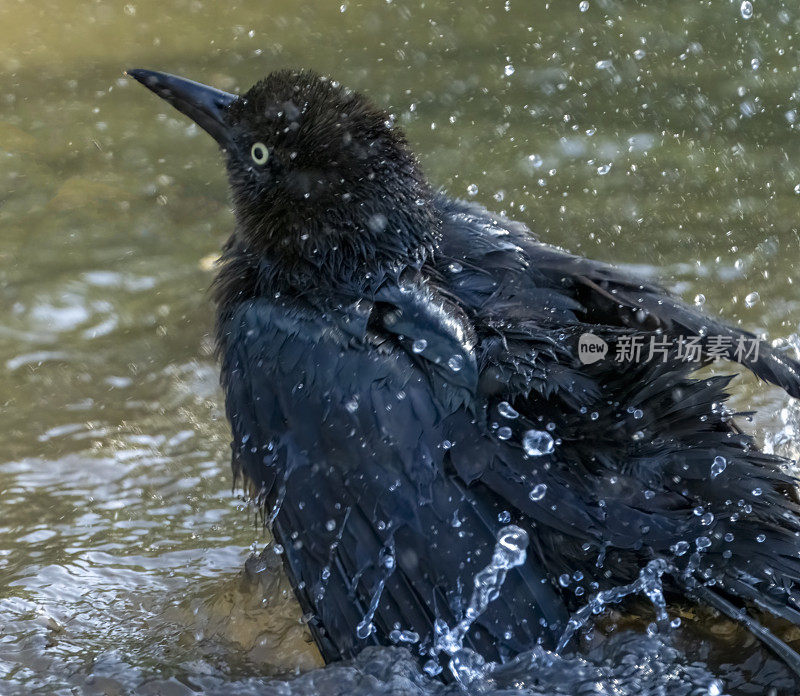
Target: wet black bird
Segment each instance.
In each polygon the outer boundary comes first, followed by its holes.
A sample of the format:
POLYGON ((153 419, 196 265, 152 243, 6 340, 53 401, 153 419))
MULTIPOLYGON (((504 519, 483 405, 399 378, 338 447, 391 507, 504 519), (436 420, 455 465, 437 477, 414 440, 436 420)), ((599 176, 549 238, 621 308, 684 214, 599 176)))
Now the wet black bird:
POLYGON ((531 542, 525 564, 510 571, 500 594, 474 622, 463 643, 488 659, 503 659, 539 643, 552 647, 572 611, 596 590, 631 582, 655 558, 668 564, 664 589, 694 598, 740 620, 797 670, 798 656, 741 608, 754 607, 800 625, 800 504, 787 461, 759 451, 725 408, 729 377, 692 377, 699 363, 685 360, 688 346, 700 350, 703 364, 721 356, 741 362, 759 376, 800 398, 800 365, 789 356, 677 299, 662 288, 606 264, 587 260, 540 241, 524 225, 431 189, 398 127, 367 99, 311 72, 275 71, 240 97, 164 73, 136 69, 129 74, 212 134, 225 154, 236 220, 216 278, 217 336, 227 408, 233 432, 233 469, 263 502, 299 601, 310 615, 313 634, 326 661, 349 657, 368 644, 420 639, 411 649, 430 650, 436 618, 453 627, 463 616, 475 576, 489 561, 499 529, 510 522, 527 531, 531 542), (606 357, 583 365, 578 346, 582 343, 609 346, 606 357), (616 361, 639 340, 645 347, 639 360, 616 361), (647 351, 671 341, 670 353, 647 351))

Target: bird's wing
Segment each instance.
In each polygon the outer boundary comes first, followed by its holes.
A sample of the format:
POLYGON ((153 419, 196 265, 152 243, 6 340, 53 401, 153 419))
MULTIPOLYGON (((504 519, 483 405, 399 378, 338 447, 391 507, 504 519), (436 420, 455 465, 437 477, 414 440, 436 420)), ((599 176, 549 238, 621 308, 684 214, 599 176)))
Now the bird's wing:
MULTIPOLYGON (((223 349, 223 381, 234 438, 233 459, 237 472, 261 490, 295 590, 304 608, 313 615, 312 630, 326 660, 349 657, 371 641, 390 642, 393 630, 415 631, 429 646, 436 617, 453 626, 465 610, 476 572, 488 563, 495 543, 502 503, 490 490, 478 486, 468 489, 445 464, 447 432, 472 426, 461 397, 451 398, 432 385, 432 375, 443 376, 435 356, 463 355, 464 338, 455 327, 434 330, 426 321, 424 308, 416 319, 420 336, 409 323, 402 337, 365 324, 368 315, 379 323, 387 321, 385 297, 367 313, 355 306, 350 314, 312 312, 259 300, 242 304, 227 324, 223 349), (424 348, 402 345, 407 339, 428 341, 424 348), (421 360, 429 362, 430 372, 422 368, 421 360)), ((500 598, 493 602, 468 634, 466 644, 495 659, 552 638, 541 625, 559 626, 566 611, 533 554, 525 565, 510 572, 500 598)), ((469 393, 469 365, 464 365, 452 388, 469 393)), ((409 314, 387 320, 397 329, 409 314)), ((402 306, 411 313, 414 302, 402 306)))
POLYGON ((750 333, 707 315, 677 298, 658 285, 629 275, 623 270, 607 264, 576 256, 556 247, 538 241, 524 225, 494 215, 478 205, 442 198, 438 200, 444 221, 439 266, 446 283, 464 304, 470 305, 487 320, 503 321, 523 330, 533 328, 540 332, 551 326, 569 334, 570 326, 589 332, 594 327, 646 332, 659 331, 672 337, 699 337, 706 357, 723 357, 741 363, 762 379, 778 385, 793 397, 800 398, 800 364, 784 352, 773 348, 750 333))
MULTIPOLYGON (((665 557, 678 568, 679 583, 695 584, 694 595, 721 605, 734 596, 800 625, 800 505, 785 460, 758 452, 753 440, 739 432, 725 408, 727 377, 691 380, 692 365, 675 360, 616 363, 613 358, 589 365, 581 364, 576 349, 580 333, 592 332, 613 344, 627 335, 700 335, 707 351, 712 334, 737 339, 755 337, 701 314, 652 284, 630 279, 613 267, 576 257, 537 241, 522 225, 496 219, 479 206, 442 200, 445 223, 433 279, 473 321, 478 335, 476 353, 480 370, 478 399, 486 399, 489 436, 472 442, 472 451, 452 450, 452 463, 468 481, 478 481, 502 497, 511 507, 537 523, 543 561, 553 574, 577 568, 608 586, 630 582, 647 559, 665 557), (525 433, 532 429, 540 442, 552 437, 552 451, 525 451, 525 433)), ((800 397, 799 363, 761 343, 757 359, 743 363, 755 373, 800 397)))
MULTIPOLYGON (((751 438, 737 431, 723 407, 729 378, 690 379, 691 365, 658 360, 629 365, 580 365, 560 330, 545 329, 493 306, 489 322, 460 298, 453 288, 434 284, 386 284, 375 296, 385 308, 373 319, 382 331, 400 334, 406 349, 422 336, 435 337, 415 357, 432 393, 458 410, 442 420, 442 432, 451 444, 444 458, 445 469, 452 468, 470 491, 494 498, 515 521, 529 529, 542 565, 579 598, 589 582, 608 589, 634 581, 646 561, 665 558, 673 569, 675 585, 684 591, 720 606, 734 596, 800 624, 800 613, 793 607, 798 599, 800 507, 782 459, 758 452, 751 438), (460 357, 474 345, 475 362, 460 357)), ((748 618, 747 626, 795 668, 800 670, 800 658, 768 630, 748 618)), ((625 329, 600 325, 603 334, 612 342, 625 329)), ((568 311, 563 300, 545 296, 550 305, 568 311)), ((513 285, 517 294, 527 291, 522 277, 513 285)))

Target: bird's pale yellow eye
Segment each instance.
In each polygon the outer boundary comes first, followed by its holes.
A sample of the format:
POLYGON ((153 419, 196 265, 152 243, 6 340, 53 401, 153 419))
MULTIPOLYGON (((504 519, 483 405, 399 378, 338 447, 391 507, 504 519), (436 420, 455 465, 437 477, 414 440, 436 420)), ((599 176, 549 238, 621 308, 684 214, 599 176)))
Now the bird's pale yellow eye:
POLYGON ((259 165, 264 165, 267 161, 269 157, 269 152, 267 146, 261 142, 255 142, 251 148, 251 157, 254 162, 259 165))

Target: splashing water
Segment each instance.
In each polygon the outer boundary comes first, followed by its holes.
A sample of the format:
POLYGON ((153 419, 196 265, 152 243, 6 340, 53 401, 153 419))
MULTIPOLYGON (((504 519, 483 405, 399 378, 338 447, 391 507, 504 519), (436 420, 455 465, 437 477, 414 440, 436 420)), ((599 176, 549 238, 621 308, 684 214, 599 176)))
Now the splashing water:
POLYGON ((645 567, 641 569, 638 578, 630 584, 599 592, 570 618, 556 649, 556 653, 562 652, 577 632, 587 624, 591 616, 601 614, 608 605, 619 603, 624 597, 641 592, 651 601, 656 609, 658 621, 663 621, 668 618, 661 580, 661 576, 670 570, 670 566, 664 559, 656 559, 649 562, 645 567))
POLYGON ((363 640, 367 638, 373 633, 375 629, 372 622, 378 607, 380 599, 387 579, 393 572, 396 566, 393 546, 382 550, 379 562, 382 572, 371 598, 369 606, 361 622, 357 625, 356 632, 358 637, 363 640))
POLYGON ((286 486, 284 484, 280 486, 276 500, 267 519, 267 525, 269 528, 273 524, 279 513, 286 495, 286 486))
MULTIPOLYGON (((313 670, 286 682, 274 681, 265 684, 261 681, 237 691, 248 696, 343 696, 462 696, 466 693, 487 696, 565 696, 570 695, 617 696, 720 696, 727 693, 724 682, 695 656, 683 656, 674 648, 665 635, 644 636, 630 632, 611 635, 591 658, 577 656, 561 657, 541 648, 535 648, 504 664, 488 664, 485 670, 491 672, 491 682, 474 684, 468 690, 419 674, 412 654, 401 648, 367 647, 354 661, 334 663, 323 669, 313 670)), ((757 693, 770 694, 766 687, 757 693)), ((785 690, 778 693, 793 693, 785 690)))
POLYGON ((776 436, 776 443, 779 453, 788 458, 794 461, 796 466, 800 463, 800 400, 795 399, 791 399, 789 404, 782 410, 780 415, 784 426, 776 436))
POLYGON ((514 525, 509 525, 500 529, 491 562, 475 575, 473 583, 474 587, 470 601, 462 619, 454 628, 450 629, 443 620, 437 619, 434 629, 436 634, 432 651, 433 655, 443 652, 451 656, 449 668, 461 686, 466 686, 482 676, 485 670, 485 660, 472 650, 463 647, 463 641, 475 620, 484 612, 490 602, 497 598, 509 569, 522 565, 525 561, 529 539, 526 531, 514 525))
MULTIPOLYGON (((796 466, 800 461, 800 400, 789 398, 787 405, 780 410, 780 418, 782 426, 777 432, 766 434, 764 440, 764 451, 770 454, 778 454, 794 461, 796 466)), ((781 347, 786 344, 792 348, 796 359, 800 359, 800 334, 793 334, 772 344, 781 347)))

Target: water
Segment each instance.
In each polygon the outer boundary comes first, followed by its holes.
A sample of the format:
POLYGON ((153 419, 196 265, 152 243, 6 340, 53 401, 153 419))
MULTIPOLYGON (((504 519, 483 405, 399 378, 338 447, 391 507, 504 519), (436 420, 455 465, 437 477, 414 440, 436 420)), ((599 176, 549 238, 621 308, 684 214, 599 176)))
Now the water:
MULTIPOLYGON (((394 111, 434 183, 528 222, 546 239, 583 254, 628 264, 640 274, 660 276, 684 296, 774 339, 798 334, 798 294, 800 147, 795 67, 800 16, 792 3, 756 3, 745 21, 740 3, 675 1, 666 15, 658 2, 462 3, 441 0, 331 3, 273 0, 264 3, 138 0, 103 4, 82 0, 0 3, 0 256, 0 392, 4 397, 0 453, 0 694, 215 691, 221 693, 325 693, 445 693, 397 649, 372 651, 355 664, 322 670, 301 616, 276 568, 242 573, 249 546, 269 542, 253 511, 231 492, 228 439, 209 336, 209 287, 213 257, 232 224, 220 160, 210 139, 121 73, 127 66, 166 69, 234 91, 280 65, 311 66, 365 92, 394 111), (307 671, 293 682, 274 681, 307 671)), ((535 654, 488 688, 529 693, 579 693, 598 683, 596 693, 655 693, 663 682, 675 693, 706 693, 714 679, 723 679, 725 693, 765 693, 746 682, 766 678, 772 663, 730 623, 686 608, 674 633, 646 636, 653 614, 648 601, 640 615, 608 612, 606 626, 575 641, 580 657, 535 654), (714 645, 733 663, 751 659, 746 675, 713 661, 714 645)), ((778 390, 738 379, 735 408, 756 410, 754 428, 770 447, 797 457, 798 411, 778 390)))
MULTIPOLYGON (((512 524, 499 531, 493 555, 489 564, 474 576, 472 594, 463 617, 455 627, 449 628, 444 621, 438 619, 435 628, 436 635, 433 648, 433 655, 442 652, 450 656, 449 668, 460 685, 466 687, 480 678, 485 668, 483 658, 471 650, 463 647, 463 642, 474 622, 499 595, 506 577, 508 570, 523 565, 526 559, 529 537, 526 531, 512 524)), ((437 663, 433 660, 426 665, 430 673, 438 673, 437 663)))
MULTIPOLYGON (((657 559, 649 562, 641 571, 638 578, 630 584, 599 592, 595 595, 571 617, 565 630, 560 639, 556 649, 557 654, 563 652, 567 647, 577 632, 586 626, 592 616, 600 615, 611 605, 617 604, 630 595, 641 593, 651 601, 657 612, 657 619, 663 623, 667 618, 666 602, 663 593, 661 578, 664 573, 669 572, 670 568, 666 561, 662 559, 657 559)), ((569 579, 561 585, 568 586, 569 579)))
POLYGON ((538 457, 553 452, 554 446, 554 441, 551 435, 545 431, 529 430, 523 434, 522 445, 523 449, 528 457, 538 457))

